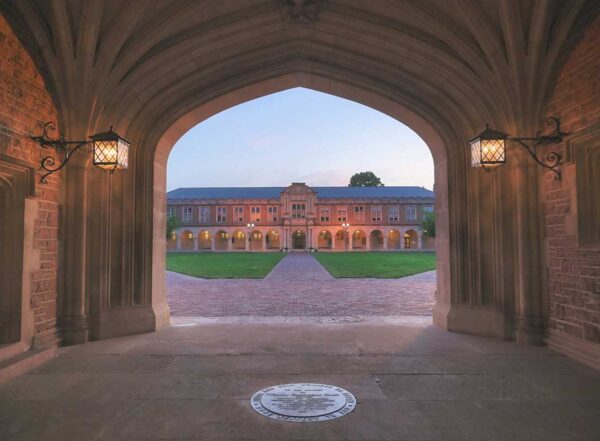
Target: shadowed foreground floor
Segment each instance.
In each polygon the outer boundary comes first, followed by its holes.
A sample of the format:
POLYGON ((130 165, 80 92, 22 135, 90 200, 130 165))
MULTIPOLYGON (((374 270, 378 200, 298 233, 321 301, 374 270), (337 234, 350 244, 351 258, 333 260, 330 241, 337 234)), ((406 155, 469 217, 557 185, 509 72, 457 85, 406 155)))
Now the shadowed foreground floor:
POLYGON ((60 350, 62 354, 39 369, 0 387, 0 440, 204 440, 528 440, 597 440, 600 433, 600 374, 546 349, 445 332, 427 324, 427 319, 413 319, 403 326, 369 322, 328 325, 210 324, 174 327, 156 333, 103 341, 60 350), (277 422, 253 411, 248 400, 257 389, 288 382, 312 382, 338 385, 352 392, 359 399, 355 412, 334 421, 310 423, 277 422))

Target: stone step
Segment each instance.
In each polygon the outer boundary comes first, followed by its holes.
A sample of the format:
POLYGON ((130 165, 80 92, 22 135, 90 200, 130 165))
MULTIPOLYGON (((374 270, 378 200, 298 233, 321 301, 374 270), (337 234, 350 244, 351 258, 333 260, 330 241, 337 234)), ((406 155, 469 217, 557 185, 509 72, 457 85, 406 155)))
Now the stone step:
POLYGON ((39 366, 57 355, 57 347, 50 347, 52 348, 34 349, 19 353, 11 357, 0 361, 0 385, 39 366))

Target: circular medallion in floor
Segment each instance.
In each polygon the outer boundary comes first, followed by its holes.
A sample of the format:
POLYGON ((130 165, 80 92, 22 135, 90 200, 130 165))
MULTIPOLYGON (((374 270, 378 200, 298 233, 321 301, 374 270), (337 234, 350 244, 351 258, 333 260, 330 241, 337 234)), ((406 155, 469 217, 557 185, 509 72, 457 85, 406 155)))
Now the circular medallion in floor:
POLYGON ((251 403, 254 409, 263 415, 276 420, 299 422, 306 422, 325 421, 341 417, 351 412, 356 407, 356 398, 345 389, 331 385, 308 383, 294 383, 272 386, 258 391, 251 397, 251 403))

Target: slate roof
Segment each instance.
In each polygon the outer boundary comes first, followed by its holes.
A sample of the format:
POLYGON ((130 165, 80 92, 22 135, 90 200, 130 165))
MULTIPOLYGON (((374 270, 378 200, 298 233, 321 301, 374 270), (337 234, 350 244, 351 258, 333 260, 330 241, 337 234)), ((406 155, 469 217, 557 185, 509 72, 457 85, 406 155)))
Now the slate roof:
MULTIPOLYGON (((204 187, 202 188, 178 188, 167 193, 167 200, 221 199, 276 199, 280 198, 280 193, 288 187, 204 187)), ((340 187, 308 187, 317 192, 317 198, 332 198, 341 199, 348 198, 352 199, 373 198, 434 198, 434 192, 421 187, 407 186, 365 187, 340 187)))

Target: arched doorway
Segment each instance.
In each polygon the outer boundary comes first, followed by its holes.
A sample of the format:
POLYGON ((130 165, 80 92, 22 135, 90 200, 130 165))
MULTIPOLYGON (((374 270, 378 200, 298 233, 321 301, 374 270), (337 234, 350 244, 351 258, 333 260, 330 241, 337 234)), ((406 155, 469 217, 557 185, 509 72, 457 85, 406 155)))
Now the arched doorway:
POLYGON ((330 232, 326 230, 322 230, 324 231, 319 232, 318 239, 318 249, 332 249, 333 245, 332 236, 330 232))
POLYGON ((263 249, 263 235, 260 231, 256 230, 250 234, 250 250, 253 251, 262 251, 263 249))
POLYGON ((382 232, 379 230, 373 230, 370 234, 370 249, 373 250, 383 250, 384 244, 384 238, 382 232))
MULTIPOLYGON (((210 107, 202 105, 193 109, 181 120, 181 124, 174 124, 162 134, 157 146, 158 163, 163 164, 154 168, 154 178, 160 181, 153 188, 158 191, 164 188, 165 172, 164 167, 169 151, 173 146, 175 141, 189 128, 199 123, 217 112, 231 107, 233 102, 239 103, 290 87, 301 86, 351 99, 385 112, 412 127, 419 128, 418 133, 422 136, 434 153, 434 159, 445 157, 445 147, 435 130, 428 126, 426 122, 408 109, 397 103, 384 99, 380 95, 357 88, 349 87, 347 83, 337 83, 330 78, 325 79, 315 75, 306 75, 286 74, 276 79, 259 82, 240 88, 236 88, 212 101, 210 107)), ((336 233, 333 243, 335 250, 341 251, 345 250, 347 246, 343 230, 339 229, 336 233)), ((445 165, 436 168, 436 182, 445 182, 446 162, 441 162, 445 165)), ((155 259, 163 259, 164 244, 154 243, 154 251, 153 255, 155 259)), ((438 299, 446 299, 450 285, 446 284, 438 290, 438 299)), ((161 285, 151 285, 158 290, 157 295, 164 299, 164 290, 161 285)), ((438 265, 447 261, 444 254, 438 253, 438 265)), ((441 208, 439 220, 448 215, 446 208, 441 208)), ((445 194, 446 189, 445 185, 441 185, 437 194, 445 194)), ((157 219, 154 225, 159 228, 161 220, 157 219)), ((443 266, 443 271, 449 271, 450 266, 443 266)), ((164 198, 164 191, 157 197, 164 198)), ((292 243, 287 245, 294 247, 292 243)))
POLYGON ((193 232, 192 232, 188 230, 185 230, 180 233, 180 249, 183 251, 190 251, 194 250, 194 244, 195 238, 193 232))
POLYGON ((39 249, 34 250, 35 223, 38 215, 38 205, 34 198, 36 186, 36 171, 24 165, 7 161, 0 154, 0 321, 0 359, 13 356, 28 349, 34 343, 35 317, 32 308, 32 276, 35 271, 40 271, 39 249))
POLYGON ((334 247, 332 247, 336 250, 345 250, 346 248, 346 235, 347 233, 343 230, 338 230, 335 235, 334 247))
POLYGON ((281 249, 281 245, 280 236, 281 236, 278 231, 272 230, 267 233, 265 240, 266 240, 266 245, 267 249, 272 250, 274 250, 281 249))
POLYGON ((199 233, 198 240, 198 246, 200 250, 210 250, 212 247, 211 240, 211 236, 209 231, 203 231, 199 233))
POLYGON ((216 233, 215 238, 215 250, 224 251, 229 249, 229 236, 227 232, 222 230, 221 230, 216 233))
POLYGON ((406 231, 403 236, 403 247, 406 249, 414 249, 418 248, 418 236, 416 232, 416 231, 411 229, 411 230, 406 231))
POLYGON ((364 231, 362 230, 355 230, 352 234, 352 249, 355 250, 366 250, 367 246, 366 245, 366 235, 364 231))
POLYGON ((306 235, 305 231, 297 230, 293 232, 292 237, 292 249, 297 250, 302 250, 306 249, 306 235))
MULTIPOLYGON (((512 8, 483 14, 476 3, 464 14, 450 14, 451 8, 439 8, 438 16, 407 1, 405 7, 389 8, 366 7, 364 15, 359 7, 376 2, 361 2, 354 7, 337 7, 322 14, 308 14, 309 26, 280 23, 280 9, 248 7, 244 14, 225 9, 219 26, 196 20, 184 7, 160 11, 168 25, 156 27, 156 20, 111 30, 96 14, 83 14, 82 30, 97 25, 100 31, 82 41, 75 33, 65 32, 58 38, 29 39, 33 51, 50 70, 45 77, 57 100, 69 133, 89 123, 102 124, 117 118, 123 131, 140 142, 130 164, 133 173, 110 180, 112 187, 95 173, 69 174, 69 188, 77 188, 67 214, 70 231, 84 243, 72 240, 66 254, 65 275, 90 286, 120 269, 120 277, 112 277, 109 286, 98 293, 99 299, 77 299, 78 304, 114 305, 116 315, 131 306, 137 313, 142 307, 153 319, 146 322, 166 326, 168 315, 164 295, 164 268, 165 165, 169 150, 183 131, 223 109, 277 90, 298 86, 312 87, 369 105, 409 125, 426 140, 434 156, 438 203, 438 268, 441 273, 436 321, 445 327, 506 335, 506 323, 519 316, 519 333, 528 334, 527 325, 541 322, 541 277, 539 228, 537 197, 504 198, 516 189, 536 184, 537 173, 528 173, 525 167, 506 168, 491 181, 469 167, 463 138, 485 119, 533 133, 561 63, 557 63, 570 48, 594 2, 582 2, 569 13, 549 3, 545 6, 535 5, 544 22, 523 25, 512 8), (114 39, 122 42, 104 56, 120 68, 96 71, 93 83, 102 92, 103 102, 98 104, 96 92, 80 96, 81 118, 70 104, 70 98, 86 78, 88 57, 78 57, 69 75, 62 75, 65 65, 56 61, 82 42, 81 53, 88 53, 114 39), (513 44, 514 32, 480 33, 493 22, 500 29, 518 29, 532 41, 547 41, 555 50, 530 53, 528 44, 513 44), (524 106, 532 109, 528 118, 519 118, 511 94, 517 80, 522 87, 530 85, 524 106), (94 255, 82 263, 100 241, 108 249, 112 240, 131 252, 94 255), (103 213, 112 204, 122 208, 93 223, 80 213, 103 213), (503 70, 506 59, 519 60, 512 67, 524 75, 493 75, 503 70), (536 73, 547 66, 547 81, 536 81, 536 73), (177 15, 190 20, 177 33, 177 15), (456 38, 448 38, 448 22, 455 23, 456 38), (482 289, 480 280, 501 280, 482 289), (193 32, 199 25, 208 26, 207 32, 193 32), (148 42, 135 37, 148 34, 154 37, 148 42), (107 192, 107 197, 95 197, 97 189, 107 192), (560 23, 559 33, 546 23, 560 23), (272 32, 265 33, 265 23, 273 24, 272 32), (257 20, 245 20, 251 10, 257 20), (156 50, 149 51, 144 42, 151 43, 156 50), (514 286, 517 293, 508 293, 507 286, 514 286), (516 241, 515 247, 499 246, 516 241), (508 264, 515 252, 519 258, 508 264), (530 62, 532 69, 520 68, 530 62), (487 49, 473 52, 472 47, 487 49)), ((7 16, 19 24, 25 37, 43 21, 44 8, 28 8, 26 13, 9 4, 7 16)), ((48 35, 59 35, 64 23, 59 18, 50 23, 48 35)), ((68 17, 69 10, 62 5, 59 17, 68 17)), ((102 317, 109 316, 110 306, 104 306, 102 317)))
POLYGON ((401 240, 402 238, 399 231, 393 229, 388 232, 387 249, 390 250, 397 250, 401 249, 402 245, 401 244, 401 240))
POLYGON ((246 237, 245 233, 239 230, 233 233, 232 238, 232 245, 234 250, 238 250, 238 251, 247 249, 246 248, 246 237))

